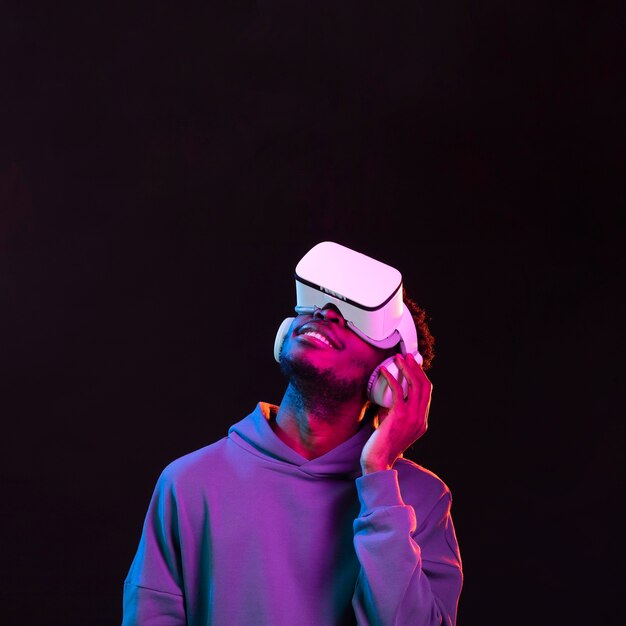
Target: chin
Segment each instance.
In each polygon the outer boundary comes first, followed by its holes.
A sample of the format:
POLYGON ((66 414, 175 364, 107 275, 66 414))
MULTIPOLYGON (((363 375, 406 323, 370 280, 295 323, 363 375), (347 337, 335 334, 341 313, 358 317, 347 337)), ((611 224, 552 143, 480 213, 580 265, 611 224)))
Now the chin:
POLYGON ((323 397, 329 401, 338 402, 353 400, 357 397, 365 400, 365 391, 370 372, 355 367, 351 369, 352 376, 347 378, 338 376, 335 368, 321 366, 308 359, 292 354, 282 352, 279 363, 282 374, 286 377, 295 388, 303 394, 312 395, 323 394, 323 397))

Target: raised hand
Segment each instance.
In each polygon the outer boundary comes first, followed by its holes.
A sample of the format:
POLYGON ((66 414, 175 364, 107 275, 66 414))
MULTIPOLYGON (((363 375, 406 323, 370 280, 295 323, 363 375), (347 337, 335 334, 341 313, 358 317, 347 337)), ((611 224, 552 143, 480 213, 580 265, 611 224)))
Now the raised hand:
POLYGON ((382 366, 381 371, 388 383, 392 393, 392 405, 388 408, 381 407, 378 415, 379 423, 377 428, 366 443, 361 454, 361 465, 363 474, 391 468, 393 464, 405 451, 410 446, 426 432, 428 425, 428 416, 433 386, 421 367, 410 353, 405 356, 397 354, 394 361, 407 382, 408 388, 408 397, 404 398, 401 384, 382 366))

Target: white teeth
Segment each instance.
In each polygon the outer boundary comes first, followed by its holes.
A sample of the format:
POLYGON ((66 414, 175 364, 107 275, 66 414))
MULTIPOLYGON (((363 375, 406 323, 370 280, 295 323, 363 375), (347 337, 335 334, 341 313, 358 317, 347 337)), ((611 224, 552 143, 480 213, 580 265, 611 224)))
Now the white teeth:
POLYGON ((330 343, 324 336, 317 332, 313 331, 306 331, 303 335, 311 336, 321 341, 331 348, 333 347, 330 343))

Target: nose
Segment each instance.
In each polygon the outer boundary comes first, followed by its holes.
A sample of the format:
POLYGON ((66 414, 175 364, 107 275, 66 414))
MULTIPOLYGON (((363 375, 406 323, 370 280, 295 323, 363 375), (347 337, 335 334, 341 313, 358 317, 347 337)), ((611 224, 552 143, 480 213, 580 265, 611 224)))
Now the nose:
POLYGON ((323 319, 326 321, 333 323, 341 324, 345 321, 343 317, 337 308, 333 305, 329 304, 322 309, 316 308, 313 314, 313 319, 323 319))

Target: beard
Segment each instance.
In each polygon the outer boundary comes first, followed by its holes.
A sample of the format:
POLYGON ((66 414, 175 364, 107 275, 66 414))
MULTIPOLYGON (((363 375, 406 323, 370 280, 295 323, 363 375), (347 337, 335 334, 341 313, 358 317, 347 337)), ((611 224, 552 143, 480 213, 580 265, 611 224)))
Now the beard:
POLYGON ((366 386, 371 374, 366 363, 359 361, 354 361, 350 378, 343 378, 330 368, 319 368, 304 360, 291 358, 283 352, 279 361, 281 373, 290 381, 290 385, 297 391, 303 400, 307 398, 332 406, 336 406, 344 402, 360 397, 364 402, 366 399, 366 386))

